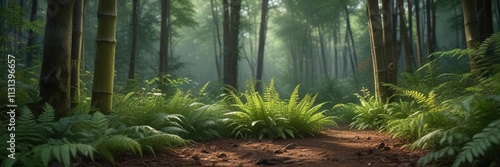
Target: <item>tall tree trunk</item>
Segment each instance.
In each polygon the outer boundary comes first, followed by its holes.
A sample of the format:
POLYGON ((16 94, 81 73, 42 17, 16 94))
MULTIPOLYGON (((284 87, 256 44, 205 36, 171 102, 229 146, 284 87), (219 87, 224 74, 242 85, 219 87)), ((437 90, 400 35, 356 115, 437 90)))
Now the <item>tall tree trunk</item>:
MULTIPOLYGON (((396 84, 397 80, 397 69, 396 54, 397 56, 396 46, 393 41, 394 37, 392 27, 393 29, 392 14, 391 7, 393 6, 390 0, 382 0, 382 5, 383 23, 382 25, 384 38, 383 38, 385 57, 385 63, 383 63, 384 67, 377 69, 380 70, 387 70, 387 78, 385 83, 389 83, 396 84)), ((384 87, 382 91, 386 91, 383 99, 393 96, 393 93, 391 90, 384 87)))
MULTIPOLYGON (((413 71, 413 63, 414 57, 413 59, 413 54, 411 51, 411 49, 410 40, 408 36, 408 32, 405 21, 405 14, 403 4, 403 0, 399 0, 400 20, 400 28, 401 40, 402 40, 405 52, 405 57, 406 71, 409 72, 413 71)), ((411 20, 408 21, 411 22, 411 20)))
POLYGON ((110 114, 112 110, 112 100, 113 92, 115 63, 116 35, 117 0, 100 0, 99 3, 97 15, 98 19, 98 23, 96 39, 96 51, 93 86, 92 101, 91 107, 98 109, 102 114, 110 114))
MULTIPOLYGON (((170 17, 169 18, 170 12, 170 0, 160 0, 161 6, 161 26, 160 43, 159 64, 159 76, 160 78, 164 76, 168 72, 169 56, 169 27, 170 27, 168 24, 170 17)), ((160 80, 160 84, 163 84, 163 80, 160 80)))
POLYGON ((138 24, 139 10, 138 12, 139 5, 139 1, 137 0, 133 0, 132 20, 132 26, 131 24, 132 29, 131 38, 131 49, 129 65, 128 79, 133 80, 131 79, 135 79, 135 66, 136 58, 137 38, 138 24))
POLYGON ((78 104, 80 93, 80 83, 79 85, 80 77, 80 62, 82 47, 83 40, 82 36, 83 32, 83 18, 84 0, 74 0, 73 9, 73 20, 72 25, 73 23, 72 37, 71 60, 71 100, 72 108, 76 107, 78 104))
MULTIPOLYGON (((41 102, 40 100, 40 104, 49 103, 55 110, 55 119, 59 119, 71 115, 70 81, 71 69, 71 41, 72 23, 73 1, 71 0, 64 3, 57 1, 50 1, 47 4, 47 19, 46 19, 43 55, 42 64, 39 81, 41 102)), ((36 115, 41 114, 37 110, 36 115)))
MULTIPOLYGON (((26 62, 26 66, 28 67, 32 67, 33 58, 35 53, 35 49, 33 48, 38 38, 38 36, 34 31, 30 29, 29 31, 28 44, 27 43, 29 50, 27 54, 26 62)), ((31 12, 30 17, 30 21, 33 22, 37 20, 38 2, 38 0, 32 0, 31 12)))
POLYGON ((382 99, 386 99, 388 96, 387 92, 387 88, 383 87, 381 83, 388 83, 389 80, 387 80, 388 72, 386 68, 384 56, 384 47, 382 23, 382 19, 379 10, 378 1, 372 0, 367 0, 367 10, 369 18, 368 22, 369 24, 370 36, 372 55, 373 68, 374 76, 374 84, 376 96, 382 99))
POLYGON ((421 27, 420 10, 420 2, 417 0, 415 0, 415 8, 416 26, 416 34, 417 40, 416 44, 417 50, 416 48, 417 56, 417 66, 420 67, 423 65, 422 58, 422 40, 421 27))
MULTIPOLYGON (((481 41, 479 33, 479 23, 477 15, 475 5, 475 1, 477 0, 462 0, 463 16, 464 20, 464 24, 466 39, 467 48, 473 48, 478 45, 481 41)), ((472 61, 470 65, 473 65, 472 61)))
POLYGON ((240 20, 241 0, 231 0, 232 3, 228 4, 227 0, 223 0, 224 8, 224 39, 225 37, 224 43, 225 46, 224 51, 224 84, 225 84, 234 88, 237 89, 238 64, 239 46, 239 34, 240 20), (230 14, 228 5, 229 6, 230 4, 230 14))
MULTIPOLYGON (((407 0, 408 12, 408 32, 409 36, 408 36, 410 44, 410 52, 413 56, 411 57, 414 59, 410 60, 413 62, 412 66, 414 67, 416 65, 414 56, 413 35, 413 12, 412 7, 413 9, 413 4, 412 0, 407 0)), ((404 13, 404 10, 403 11, 404 13)))
POLYGON ((318 35, 320 47, 321 61, 318 62, 322 62, 321 66, 322 68, 321 73, 323 78, 324 77, 328 76, 328 63, 326 52, 325 40, 323 34, 321 26, 319 27, 318 28, 318 35))
POLYGON ((482 41, 488 37, 493 33, 493 23, 491 6, 492 6, 491 0, 477 0, 476 3, 476 11, 478 16, 479 26, 479 33, 481 40, 482 41))
POLYGON ((262 79, 263 71, 264 53, 266 37, 267 28, 268 14, 268 6, 269 0, 262 0, 261 15, 260 27, 259 34, 258 54, 257 59, 257 70, 256 79, 257 81, 256 86, 256 90, 260 92, 262 92, 262 79))
POLYGON ((219 27, 218 12, 217 10, 218 8, 214 1, 215 0, 210 0, 211 5, 211 9, 214 28, 214 35, 213 40, 214 54, 217 72, 217 76, 220 82, 221 80, 222 82, 222 73, 221 69, 222 63, 221 64, 222 58, 222 46, 220 36, 219 27))
POLYGON ((434 0, 427 0, 426 9, 427 15, 426 13, 427 19, 427 45, 428 50, 429 60, 430 61, 434 60, 434 56, 432 56, 432 53, 434 53, 436 49, 436 41, 435 36, 436 38, 435 32, 436 26, 435 28, 436 20, 436 16, 434 4, 434 0))
POLYGON ((346 28, 349 34, 349 38, 351 43, 352 53, 352 58, 354 62, 353 72, 355 75, 356 71, 356 68, 358 63, 357 62, 357 57, 355 43, 354 39, 350 22, 350 13, 347 4, 342 0, 342 1, 344 4, 344 8, 346 23, 346 28))

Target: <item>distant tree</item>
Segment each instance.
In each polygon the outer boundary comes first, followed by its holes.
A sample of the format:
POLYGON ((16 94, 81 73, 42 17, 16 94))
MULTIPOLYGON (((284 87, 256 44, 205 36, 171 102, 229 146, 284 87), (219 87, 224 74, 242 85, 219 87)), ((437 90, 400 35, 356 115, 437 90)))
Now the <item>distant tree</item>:
MULTIPOLYGON (((40 90, 41 104, 48 103, 55 109, 55 118, 58 119, 71 115, 70 81, 71 69, 71 48, 73 0, 63 2, 59 1, 50 1, 47 5, 47 17, 46 21, 44 42, 43 49, 43 56, 39 82, 40 90)), ((34 114, 39 114, 38 112, 34 114)))
POLYGON ((169 21, 170 17, 170 7, 171 1, 169 0, 160 0, 161 6, 161 24, 160 43, 159 64, 159 77, 161 77, 167 74, 168 67, 169 63, 169 51, 170 47, 169 43, 170 39, 169 33, 171 25, 167 25, 171 22, 169 21))
POLYGON ((416 40, 417 63, 417 67, 421 67, 423 65, 422 56, 423 58, 422 47, 422 35, 421 24, 422 20, 420 14, 420 3, 421 1, 416 0, 412 1, 415 3, 415 11, 416 29, 416 34, 417 42, 416 40))
POLYGON ((96 51, 92 97, 91 107, 98 109, 102 114, 110 114, 112 107, 112 98, 113 94, 115 58, 116 34, 117 0, 100 0, 97 13, 98 17, 98 23, 96 39, 96 51))
POLYGON ((135 67, 137 48, 137 37, 138 27, 139 9, 139 1, 137 0, 133 0, 133 6, 131 26, 132 27, 131 40, 131 44, 130 59, 129 66, 128 79, 134 79, 135 77, 135 67))
POLYGON ((262 0, 261 17, 260 25, 259 38, 258 50, 257 61, 257 70, 256 79, 257 81, 256 86, 256 90, 260 92, 262 92, 262 80, 263 70, 264 54, 266 37, 267 27, 268 16, 268 12, 269 0, 262 0))
MULTIPOLYGON (((399 14, 400 28, 400 34, 402 43, 403 43, 405 59, 405 63, 406 71, 410 72, 413 71, 413 54, 411 49, 410 38, 411 35, 408 35, 408 29, 406 25, 405 12, 403 4, 403 0, 399 0, 398 3, 399 14)), ((411 12, 408 13, 410 13, 409 15, 411 16, 411 12)), ((411 19, 410 22, 412 22, 411 19)))
POLYGON ((212 22, 213 20, 214 30, 213 40, 214 54, 216 66, 217 74, 219 81, 222 81, 222 65, 222 59, 223 61, 222 52, 222 45, 220 37, 218 12, 218 8, 216 4, 216 0, 214 3, 214 0, 210 0, 211 4, 212 22))
POLYGON ((73 18, 72 22, 73 26, 72 34, 71 61, 71 98, 72 108, 79 104, 78 103, 80 93, 79 89, 81 88, 79 83, 80 79, 80 65, 82 52, 83 42, 83 18, 84 0, 74 0, 73 9, 73 18))
POLYGON ((225 84, 234 88, 237 89, 238 66, 239 44, 240 20, 241 0, 231 0, 231 3, 229 5, 228 0, 223 0, 223 8, 224 12, 223 25, 224 26, 223 30, 224 32, 223 36, 224 59, 223 63, 224 79, 224 84, 225 84))
MULTIPOLYGON (((33 59, 35 53, 34 50, 35 50, 34 47, 36 43, 37 38, 38 38, 36 33, 32 30, 30 28, 29 33, 28 41, 27 45, 29 49, 27 55, 26 62, 26 66, 31 68, 33 59)), ((38 0, 32 0, 32 3, 30 17, 30 21, 33 22, 37 20, 38 6, 38 0)))

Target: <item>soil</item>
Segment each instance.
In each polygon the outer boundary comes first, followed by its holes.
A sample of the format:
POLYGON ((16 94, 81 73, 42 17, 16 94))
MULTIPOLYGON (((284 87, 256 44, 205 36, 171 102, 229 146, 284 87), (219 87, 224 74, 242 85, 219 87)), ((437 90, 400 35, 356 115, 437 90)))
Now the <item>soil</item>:
MULTIPOLYGON (((391 138, 388 134, 374 131, 361 131, 349 129, 343 125, 343 127, 325 130, 322 134, 313 138, 277 140, 265 140, 221 139, 199 142, 195 144, 184 147, 176 148, 164 153, 157 153, 156 156, 152 155, 144 155, 143 157, 132 155, 118 157, 115 166, 124 167, 184 166, 232 166, 237 167, 266 166, 270 165, 277 166, 303 166, 318 167, 322 166, 351 167, 367 166, 384 167, 398 167, 415 166, 420 156, 425 155, 424 151, 415 152, 400 148, 406 143, 400 140, 391 138)), ((89 161, 78 166, 98 167, 103 166, 112 166, 109 162, 97 159, 95 162, 89 161)))

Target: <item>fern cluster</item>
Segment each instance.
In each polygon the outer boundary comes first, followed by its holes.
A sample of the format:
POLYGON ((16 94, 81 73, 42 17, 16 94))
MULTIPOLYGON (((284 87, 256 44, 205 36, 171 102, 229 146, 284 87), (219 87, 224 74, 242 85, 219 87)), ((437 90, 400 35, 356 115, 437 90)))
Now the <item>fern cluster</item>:
POLYGON ((172 96, 168 98, 163 94, 154 91, 146 93, 136 92, 131 92, 123 96, 115 96, 115 113, 119 121, 129 125, 148 125, 163 132, 176 134, 186 139, 197 140, 203 140, 212 139, 220 136, 218 132, 220 126, 217 122, 225 109, 217 103, 209 105, 198 102, 203 95, 208 83, 197 92, 197 97, 193 95, 188 91, 184 92, 178 89, 175 92, 172 96))
POLYGON ((500 135, 499 127, 500 123, 500 66, 500 34, 495 34, 486 40, 477 48, 463 50, 457 49, 451 51, 435 53, 438 58, 428 63, 412 74, 405 72, 399 85, 383 84, 394 90, 397 94, 391 98, 399 99, 399 101, 388 103, 382 102, 373 97, 365 95, 356 95, 360 101, 360 104, 340 104, 333 108, 340 111, 346 119, 351 119, 351 126, 363 129, 373 129, 378 128, 390 132, 393 136, 405 139, 412 144, 406 145, 413 149, 419 149, 430 148, 436 150, 420 159, 421 166, 431 162, 435 163, 444 158, 456 158, 451 164, 442 164, 456 166, 470 165, 479 166, 499 165, 500 135), (449 67, 446 62, 468 62, 467 58, 473 60, 473 70, 461 67, 457 70, 449 67), (356 116, 352 116, 353 112, 356 116))
MULTIPOLYGON (((134 153, 142 156, 144 148, 153 153, 156 149, 181 145, 187 142, 179 136, 158 131, 149 126, 128 126, 119 123, 115 123, 109 118, 101 113, 97 112, 92 115, 85 114, 81 115, 75 115, 63 118, 56 122, 53 122, 54 116, 54 109, 48 105, 46 105, 42 114, 36 119, 28 108, 24 108, 17 120, 18 125, 16 128, 16 144, 16 159, 7 158, 3 156, 8 154, 3 150, 2 154, 2 166, 13 166, 17 164, 24 166, 48 166, 55 161, 67 167, 70 166, 71 159, 80 156, 90 157, 92 160, 96 154, 113 163, 115 162, 115 157, 123 153, 134 153)), ((5 139, 10 134, 1 134, 0 138, 5 139)))
POLYGON ((233 106, 235 111, 229 112, 225 114, 227 118, 223 120, 233 129, 233 135, 244 138, 251 137, 256 137, 260 139, 267 137, 272 138, 303 137, 313 135, 318 133, 323 129, 325 125, 331 124, 335 124, 332 117, 325 116, 320 109, 325 103, 318 104, 314 104, 316 96, 307 95, 301 100, 299 100, 298 92, 299 86, 296 87, 292 93, 288 102, 281 99, 275 89, 274 85, 274 81, 271 81, 269 86, 265 88, 262 96, 254 88, 252 83, 247 84, 247 88, 242 97, 239 96, 232 92, 229 99, 234 102, 233 106))

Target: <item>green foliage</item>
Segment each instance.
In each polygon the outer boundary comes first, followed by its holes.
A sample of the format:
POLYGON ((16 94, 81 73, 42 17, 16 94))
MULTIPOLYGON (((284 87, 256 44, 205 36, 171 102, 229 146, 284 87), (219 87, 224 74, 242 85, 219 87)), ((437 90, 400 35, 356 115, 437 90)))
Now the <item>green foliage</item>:
MULTIPOLYGON (((25 107, 22 109, 16 123, 16 143, 23 143, 16 145, 16 159, 11 159, 3 156, 9 154, 6 150, 2 150, 1 158, 3 162, 1 166, 13 166, 17 164, 25 166, 48 166, 54 161, 60 163, 64 166, 70 166, 71 159, 79 156, 87 156, 94 160, 94 153, 96 153, 112 163, 115 163, 115 157, 125 153, 134 153, 142 156, 144 148, 153 153, 159 149, 182 145, 187 142, 179 136, 158 131, 149 126, 128 126, 112 120, 112 115, 108 117, 98 112, 91 115, 85 114, 72 116, 63 118, 56 122, 53 122, 54 116, 54 109, 48 105, 46 105, 42 114, 37 118, 34 117, 30 110, 25 107)), ((1 133, 0 138, 8 140, 10 133, 1 133)), ((3 146, 4 142, 2 148, 8 148, 8 146, 3 146)))
POLYGON ((273 79, 265 89, 262 96, 255 89, 252 83, 247 84, 247 88, 242 99, 232 91, 228 100, 233 102, 234 111, 226 113, 227 118, 225 120, 233 130, 233 135, 244 138, 251 137, 256 137, 260 139, 265 137, 274 138, 284 138, 297 136, 302 137, 308 136, 316 134, 323 129, 325 125, 334 124, 333 117, 323 116, 324 111, 320 111, 321 106, 325 104, 323 103, 316 105, 314 103, 316 96, 312 97, 307 95, 301 100, 299 100, 298 91, 299 86, 297 86, 291 95, 288 102, 281 100, 275 89, 273 79))
MULTIPOLYGON (((15 159, 3 157, 11 153, 2 149, 0 159, 4 162, 0 165, 7 167, 17 165, 15 164, 26 166, 39 166, 43 164, 48 167, 48 163, 55 160, 67 167, 69 166, 70 158, 78 156, 77 154, 93 158, 94 149, 91 145, 72 142, 65 138, 59 139, 53 139, 52 135, 56 135, 59 123, 53 122, 54 116, 54 110, 50 105, 46 104, 43 109, 43 111, 39 117, 35 118, 29 109, 25 106, 22 107, 20 114, 16 121, 15 138, 17 146, 15 146, 16 152, 15 159)), ((3 141, 7 141, 10 133, 2 133, 0 137, 3 141)), ((9 143, 3 142, 1 143, 2 148, 8 148, 8 146, 4 145, 9 143)))
POLYGON ((357 115, 353 118, 353 122, 349 126, 354 127, 361 130, 374 129, 380 128, 385 124, 386 120, 383 116, 387 113, 388 105, 376 96, 372 96, 367 89, 362 89, 363 95, 355 94, 358 99, 359 99, 360 103, 359 105, 355 105, 354 112, 357 115))
POLYGON ((164 132, 176 134, 184 138, 194 140, 205 140, 215 138, 220 136, 218 132, 219 126, 217 122, 224 109, 219 104, 207 105, 198 102, 204 97, 204 91, 208 85, 208 83, 200 89, 196 96, 192 95, 190 91, 186 92, 177 89, 173 95, 167 99, 158 89, 154 89, 150 92, 145 93, 139 92, 131 92, 124 96, 120 95, 115 97, 115 112, 118 116, 119 121, 129 125, 149 125, 154 128, 164 132))

